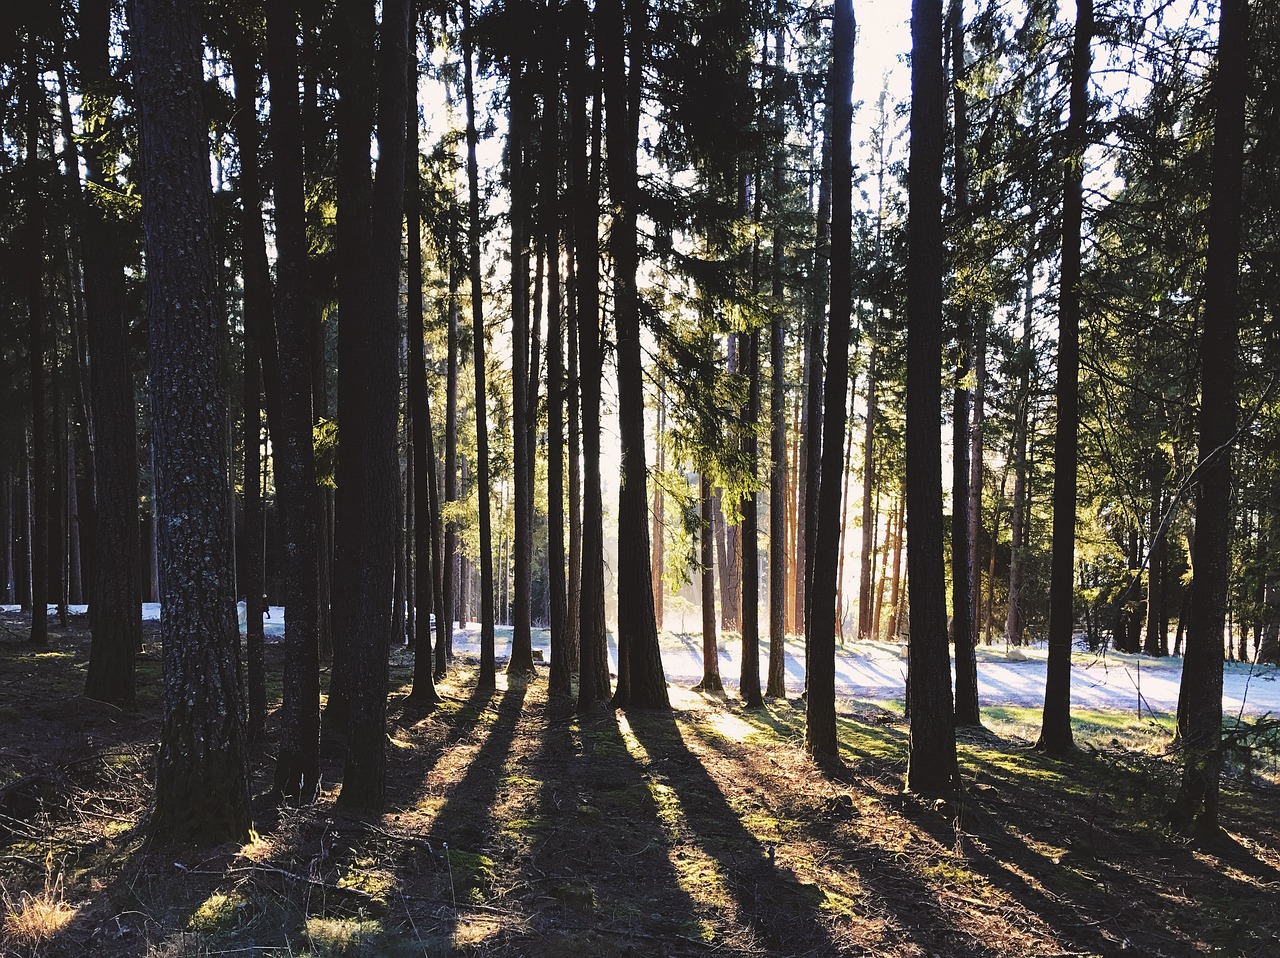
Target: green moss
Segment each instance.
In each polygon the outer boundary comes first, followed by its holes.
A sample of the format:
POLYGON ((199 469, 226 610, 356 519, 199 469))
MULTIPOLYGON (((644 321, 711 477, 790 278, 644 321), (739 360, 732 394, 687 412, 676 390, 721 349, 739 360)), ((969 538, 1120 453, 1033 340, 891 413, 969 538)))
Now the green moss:
POLYGON ((304 930, 306 951, 298 958, 408 958, 426 953, 442 953, 444 942, 420 942, 411 931, 385 928, 381 921, 362 919, 338 919, 322 917, 308 918, 304 930))
POLYGON ((494 860, 484 855, 449 848, 446 852, 446 862, 451 878, 454 891, 456 896, 482 900, 484 895, 491 890, 495 876, 494 860))
POLYGON ((216 892, 204 901, 189 918, 186 925, 188 930, 209 936, 225 933, 234 929, 238 921, 238 911, 248 903, 241 896, 216 892))

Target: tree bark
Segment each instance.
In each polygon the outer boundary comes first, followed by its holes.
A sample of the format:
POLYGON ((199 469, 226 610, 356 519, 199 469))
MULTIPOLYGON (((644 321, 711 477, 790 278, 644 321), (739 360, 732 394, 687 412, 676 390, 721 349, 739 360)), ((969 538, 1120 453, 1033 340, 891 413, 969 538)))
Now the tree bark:
POLYGON ((1204 322, 1199 349, 1201 388, 1195 534, 1191 606, 1194 611, 1187 633, 1178 727, 1185 762, 1181 785, 1170 817, 1176 829, 1206 837, 1219 833, 1219 793, 1222 758, 1222 640, 1231 565, 1231 451, 1238 415, 1235 381, 1239 331, 1239 270, 1248 47, 1248 0, 1223 0, 1221 5, 1216 75, 1212 92, 1216 107, 1211 177, 1204 322))
MULTIPOLYGON (((973 313, 970 304, 961 302, 958 312, 955 378, 953 396, 951 557, 952 601, 952 632, 955 654, 955 725, 976 726, 982 724, 978 701, 974 619, 973 558, 971 553, 970 440, 970 392, 967 384, 972 368, 973 313)), ((967 140, 968 123, 965 87, 963 0, 952 0, 950 15, 951 79, 954 109, 954 148, 955 198, 957 215, 963 220, 969 213, 967 140)))
POLYGON ((1080 278, 1083 204, 1083 179, 1088 107, 1088 80, 1091 61, 1090 46, 1094 25, 1093 0, 1077 0, 1070 87, 1070 111, 1066 136, 1068 157, 1065 167, 1062 254, 1060 281, 1056 401, 1057 417, 1054 445, 1054 503, 1050 601, 1049 648, 1042 728, 1037 747, 1051 754, 1070 752, 1074 747, 1070 718, 1071 653, 1074 630, 1074 550, 1078 467, 1080 278))
POLYGON ((240 158, 241 237, 244 294, 243 317, 244 549, 241 575, 246 612, 247 739, 253 743, 262 737, 266 715, 265 644, 262 607, 265 596, 265 529, 261 482, 262 458, 262 377, 261 340, 265 334, 273 334, 271 283, 263 229, 256 99, 262 86, 248 35, 242 31, 236 35, 231 54, 236 98, 235 131, 240 158))
POLYGON ((354 610, 365 640, 351 647, 351 715, 342 789, 337 800, 343 806, 377 810, 384 807, 386 789, 386 716, 393 566, 391 551, 395 513, 398 401, 397 353, 401 335, 398 319, 406 139, 407 81, 406 61, 411 35, 410 0, 387 0, 383 4, 377 63, 378 80, 377 171, 373 185, 367 273, 359 312, 341 321, 360 320, 359 339, 344 358, 351 360, 342 375, 354 374, 361 389, 349 414, 339 425, 340 444, 359 457, 353 468, 358 522, 362 533, 355 555, 358 571, 354 610))
POLYGON ((816 499, 808 502, 814 518, 812 573, 806 617, 808 695, 806 713, 805 750, 812 755, 838 762, 838 746, 835 707, 835 601, 840 529, 840 500, 848 379, 848 361, 852 297, 850 270, 852 251, 852 169, 851 144, 853 67, 856 26, 851 0, 835 0, 832 57, 827 92, 832 134, 832 200, 830 310, 822 424, 821 476, 816 499))
POLYGON ((239 687, 235 671, 238 636, 228 535, 227 401, 219 363, 221 324, 214 307, 217 298, 210 182, 208 127, 204 119, 201 27, 194 8, 150 0, 132 0, 129 11, 142 137, 142 185, 151 366, 151 397, 162 594, 163 689, 161 742, 157 760, 152 835, 162 842, 209 844, 243 840, 249 832, 250 812, 239 687))
POLYGON ((715 694, 723 692, 723 685, 719 670, 718 643, 715 609, 715 593, 714 544, 712 540, 714 532, 714 495, 711 480, 704 470, 699 479, 700 497, 700 554, 701 564, 700 577, 702 629, 703 677, 694 689, 715 694))
POLYGON ((946 619, 941 474, 941 386, 940 377, 943 263, 942 172, 945 132, 945 89, 942 56, 942 0, 912 0, 912 88, 910 140, 907 299, 908 357, 907 361, 906 504, 910 544, 907 552, 910 628, 910 662, 907 685, 910 737, 907 778, 909 792, 949 794, 959 785, 946 619))
MULTIPOLYGON (((85 695, 130 710, 135 706, 135 652, 141 643, 141 544, 138 517, 137 413, 132 372, 129 361, 127 295, 117 220, 93 197, 107 179, 97 138, 87 137, 82 150, 88 184, 82 249, 90 372, 89 387, 94 443, 92 452, 95 511, 95 549, 92 624, 93 632, 85 695)), ((82 0, 79 10, 82 116, 102 116, 110 113, 110 5, 104 0, 82 0)))
POLYGON ((583 474, 581 586, 579 624, 580 653, 578 711, 588 711, 606 704, 610 694, 604 591, 603 503, 601 489, 600 436, 601 378, 604 367, 600 340, 599 201, 600 138, 601 134, 599 82, 587 61, 587 36, 591 25, 584 0, 574 0, 570 71, 572 194, 576 199, 572 215, 575 226, 575 266, 580 368, 579 381, 581 409, 583 474), (587 127, 586 104, 589 97, 594 102, 592 131, 587 127))
POLYGON ((411 697, 420 702, 435 703, 439 698, 434 679, 437 664, 432 652, 430 614, 435 610, 438 627, 444 622, 442 582, 439 572, 440 558, 435 553, 436 510, 432 506, 435 495, 434 449, 430 449, 431 420, 429 396, 426 379, 425 338, 422 279, 423 275, 420 199, 418 88, 418 58, 414 55, 408 59, 406 130, 405 212, 407 243, 406 285, 406 312, 409 374, 408 379, 415 506, 412 533, 416 556, 415 595, 419 627, 414 649, 414 669, 411 697))
POLYGON ((670 703, 658 644, 652 587, 652 564, 648 525, 647 470, 645 460, 643 378, 640 336, 640 307, 637 286, 638 253, 636 229, 638 200, 636 153, 638 143, 639 99, 646 0, 601 0, 596 11, 598 27, 597 43, 602 61, 606 115, 606 164, 610 200, 615 212, 609 244, 613 261, 619 432, 622 458, 618 514, 618 539, 627 545, 618 555, 618 623, 619 673, 613 703, 617 708, 668 709, 670 703))
POLYGON ((479 183, 476 153, 478 140, 472 67, 473 54, 471 38, 472 9, 470 0, 464 0, 464 91, 467 115, 467 170, 470 204, 469 246, 473 336, 477 447, 476 479, 478 491, 481 579, 481 660, 477 687, 492 690, 496 685, 494 596, 494 574, 489 496, 491 492, 488 435, 485 345, 486 334, 484 326, 479 183))

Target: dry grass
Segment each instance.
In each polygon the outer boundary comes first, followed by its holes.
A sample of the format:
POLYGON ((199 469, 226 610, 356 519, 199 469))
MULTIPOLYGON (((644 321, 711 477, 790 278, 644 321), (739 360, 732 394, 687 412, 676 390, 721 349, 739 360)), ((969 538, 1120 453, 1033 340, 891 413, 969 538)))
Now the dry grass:
POLYGON ((42 945, 52 939, 68 925, 76 915, 77 909, 65 901, 62 873, 60 869, 55 873, 52 850, 45 858, 45 877, 43 889, 34 893, 23 891, 14 900, 6 887, 0 887, 0 895, 3 899, 5 911, 3 927, 3 942, 20 953, 34 955, 38 953, 42 945))

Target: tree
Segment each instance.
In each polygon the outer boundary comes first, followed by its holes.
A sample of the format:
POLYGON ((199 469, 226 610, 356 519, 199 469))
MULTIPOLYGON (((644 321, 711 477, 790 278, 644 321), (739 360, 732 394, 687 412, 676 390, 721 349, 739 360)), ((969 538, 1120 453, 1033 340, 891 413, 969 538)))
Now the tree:
POLYGON ((464 0, 463 15, 464 93, 467 117, 467 175, 469 187, 469 228, 468 237, 472 311, 476 416, 477 462, 481 579, 481 662, 478 683, 481 688, 492 688, 496 686, 494 598, 494 579, 489 498, 490 478, 485 357, 485 336, 483 305, 483 269, 480 257, 481 241, 479 180, 476 152, 478 144, 472 64, 473 54, 471 37, 472 19, 470 0, 464 0))
POLYGON ((219 367, 219 320, 215 314, 216 282, 211 202, 208 133, 202 98, 202 34, 195 7, 152 0, 133 0, 129 9, 142 136, 143 198, 151 368, 151 397, 162 591, 163 716, 151 832, 161 841, 215 844, 248 836, 250 814, 239 685, 235 670, 238 637, 228 539, 227 404, 219 367))
POLYGON ((912 0, 912 91, 910 144, 907 291, 907 467, 908 581, 911 627, 907 698, 911 732, 906 787, 916 793, 949 793, 958 786, 958 778, 945 603, 940 437, 941 384, 940 378, 943 261, 942 204, 942 168, 945 134, 945 90, 942 57, 942 0, 912 0))
POLYGON ((835 696, 836 573, 840 534, 840 501, 848 378, 848 359, 852 305, 850 266, 852 258, 852 169, 851 144, 853 64, 856 24, 851 0, 837 0, 834 7, 832 52, 827 101, 831 116, 832 172, 830 307, 827 338, 828 346, 821 429, 821 472, 816 499, 807 505, 814 518, 813 556, 806 619, 808 697, 806 711, 805 751, 827 759, 838 759, 835 696))
POLYGON ((1208 260, 1206 265, 1204 324, 1200 340, 1201 401, 1198 420, 1199 480, 1196 496, 1196 521, 1193 551, 1192 618, 1187 634, 1179 714, 1179 735, 1184 755, 1183 777, 1172 815, 1174 827, 1206 838, 1218 832, 1218 798, 1222 756, 1222 643, 1230 565, 1232 450, 1238 416, 1235 375, 1239 337, 1239 268, 1245 122, 1246 65, 1248 58, 1248 0, 1222 0, 1213 97, 1216 105, 1210 191, 1208 260))
POLYGON ((49 589, 48 573, 49 515, 48 420, 45 397, 45 321, 43 313, 44 279, 44 192, 39 154, 44 113, 46 106, 38 59, 38 40, 34 24, 28 24, 27 59, 24 79, 26 118, 26 161, 25 232, 28 323, 28 353, 31 414, 31 617, 30 643, 37 646, 48 645, 47 605, 49 589))
POLYGON ((606 110, 607 170, 610 200, 615 211, 610 246, 614 268, 614 303, 622 470, 619 497, 619 540, 628 544, 618 558, 618 619, 619 675, 613 703, 618 708, 670 708, 658 644, 653 595, 645 463, 643 382, 640 335, 640 305, 636 282, 638 255, 636 222, 639 193, 636 167, 645 9, 643 0, 634 0, 627 10, 623 0, 602 0, 597 8, 598 46, 603 65, 606 110))
POLYGON ((389 0, 383 3, 378 54, 378 164, 372 191, 367 267, 359 313, 340 319, 340 323, 359 321, 352 345, 343 357, 342 377, 354 376, 360 388, 348 396, 354 402, 343 422, 340 404, 340 450, 349 446, 356 461, 350 476, 355 486, 354 517, 363 533, 355 555, 358 571, 354 609, 364 641, 353 643, 349 653, 351 714, 340 804, 379 810, 385 801, 386 716, 391 607, 397 462, 399 299, 406 140, 407 84, 406 60, 410 34, 410 0, 389 0))
MULTIPOLYGON (((972 369, 973 317, 971 307, 962 301, 958 308, 955 384, 953 406, 953 456, 951 544, 952 623, 956 670, 955 691, 955 723, 961 726, 981 725, 978 704, 974 620, 976 597, 973 574, 971 500, 970 393, 968 382, 972 369)), ((952 0, 949 19, 952 66, 951 74, 954 111, 954 184, 956 212, 962 218, 968 213, 969 196, 967 144, 968 128, 963 19, 963 0, 952 0)))
POLYGON ((1052 575, 1050 600, 1049 651, 1042 728, 1037 747, 1051 753, 1065 753, 1074 748, 1070 722, 1071 649, 1073 644, 1075 575, 1074 558, 1078 469, 1080 285, 1084 162, 1089 78, 1094 17, 1093 0, 1077 0, 1070 78, 1070 110, 1066 137, 1068 150, 1064 170, 1064 192, 1062 222, 1062 263, 1060 277, 1057 373, 1057 423, 1054 445, 1054 501, 1052 575))
MULTIPOLYGON (((135 651, 141 643, 141 606, 137 434, 134 386, 128 350, 127 296, 118 221, 97 197, 108 176, 99 138, 85 137, 82 152, 86 173, 86 195, 82 250, 90 370, 89 383, 94 438, 93 469, 96 550, 91 650, 85 689, 86 696, 131 709, 135 706, 135 651)), ((110 4, 104 0, 82 0, 78 10, 82 117, 104 117, 110 113, 110 4)))
POLYGON ((297 16, 293 0, 270 0, 267 7, 268 57, 272 93, 270 139, 272 147, 278 282, 274 309, 277 317, 281 404, 274 448, 284 522, 286 617, 280 741, 274 789, 287 800, 303 804, 311 803, 319 786, 319 710, 318 565, 317 532, 321 517, 314 458, 310 338, 307 296, 307 246, 304 193, 302 120, 298 99, 297 16))

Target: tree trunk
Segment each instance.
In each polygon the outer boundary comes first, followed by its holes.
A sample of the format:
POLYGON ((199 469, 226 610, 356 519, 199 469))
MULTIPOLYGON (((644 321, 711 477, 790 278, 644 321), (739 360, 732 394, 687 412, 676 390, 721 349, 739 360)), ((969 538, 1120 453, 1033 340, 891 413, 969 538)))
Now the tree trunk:
POLYGON ((601 487, 600 437, 601 381, 603 366, 600 329, 599 214, 599 173, 601 161, 600 95, 598 74, 587 64, 587 34, 590 24, 585 0, 574 0, 571 39, 570 100, 572 105, 571 172, 575 234, 575 266, 580 368, 579 381, 581 409, 583 475, 581 583, 579 622, 580 653, 578 711, 588 711, 604 705, 610 697, 609 667, 605 621, 603 511, 601 487), (588 130, 586 116, 587 98, 594 100, 593 129, 588 130))
POLYGON ((570 216, 566 222, 568 237, 566 253, 569 287, 565 292, 566 307, 567 377, 565 383, 565 398, 568 409, 568 576, 563 649, 571 671, 576 673, 580 657, 580 622, 582 570, 582 530, 583 526, 581 502, 582 472, 580 437, 577 298, 577 283, 574 269, 577 256, 576 228, 570 216))
POLYGON ((1078 465, 1080 278, 1082 231, 1084 153, 1086 146, 1085 126, 1088 112, 1088 81, 1091 61, 1090 46, 1094 27, 1093 0, 1077 0, 1075 31, 1071 68, 1070 111, 1066 138, 1068 152, 1064 182, 1062 261, 1060 277, 1056 402, 1057 418, 1054 445, 1054 501, 1050 599, 1049 648, 1042 730, 1036 747, 1055 755, 1074 749, 1070 718, 1071 653, 1074 629, 1074 551, 1078 465))
MULTIPOLYGON (((372 189, 369 150, 376 96, 373 56, 375 23, 373 0, 352 0, 338 8, 337 75, 337 209, 336 213, 338 329, 338 440, 335 499, 334 572, 331 606, 334 651, 328 697, 323 718, 326 738, 347 737, 349 730, 356 636, 364 633, 369 624, 361 622, 357 589, 366 572, 357 564, 365 531, 360 526, 361 464, 356 449, 360 427, 355 417, 357 407, 367 401, 361 387, 365 304, 363 290, 369 279, 372 189)), ((390 554, 390 542, 380 544, 390 554)))
MULTIPOLYGON (((973 313, 969 304, 961 303, 958 310, 955 379, 953 395, 951 557, 952 601, 952 632, 955 654, 955 725, 976 726, 982 724, 978 701, 974 622, 973 564, 971 551, 970 444, 970 392, 967 384, 972 370, 973 313)), ((955 199, 957 216, 967 217, 969 208, 967 139, 968 129, 964 57, 963 0, 952 0, 950 15, 951 81, 955 116, 954 133, 955 199)))
POLYGON ((244 549, 241 575, 246 612, 247 739, 254 743, 262 737, 266 717, 265 640, 263 624, 263 600, 265 596, 265 528, 261 481, 262 459, 262 379, 261 338, 275 326, 270 318, 272 295, 261 212, 260 169, 256 101, 261 85, 248 36, 236 35, 231 54, 236 97, 235 130, 240 161, 241 235, 244 296, 243 316, 244 338, 243 372, 244 512, 244 549))
POLYGON ((661 631, 663 627, 664 596, 666 591, 665 579, 664 512, 665 507, 662 475, 666 469, 665 448, 666 415, 665 404, 665 380, 660 359, 656 397, 655 463, 655 471, 659 478, 654 483, 652 511, 652 591, 654 598, 656 628, 661 631))
POLYGON ((748 370, 748 397, 743 424, 744 457, 750 473, 751 486, 746 493, 742 505, 741 540, 742 598, 740 622, 741 636, 740 693, 745 707, 756 708, 763 704, 760 679, 758 522, 757 495, 754 486, 758 472, 758 452, 755 426, 760 417, 759 329, 753 329, 745 338, 745 354, 743 358, 748 370))
POLYGON ((842 456, 848 383, 848 363, 852 294, 849 265, 852 253, 852 170, 851 147, 853 64, 856 25, 851 0, 836 0, 827 100, 832 132, 832 201, 830 310, 822 424, 821 476, 816 498, 808 502, 814 518, 812 573, 806 617, 807 659, 807 687, 805 750, 812 755, 838 762, 838 747, 835 706, 835 601, 840 529, 842 456))
POLYGON ((867 382, 867 407, 863 448, 862 529, 860 556, 858 607, 858 639, 865 640, 871 638, 877 624, 873 622, 871 601, 875 542, 875 451, 874 436, 877 413, 878 363, 878 349, 874 342, 874 327, 867 382))
POLYGON ((1199 454, 1192 592, 1193 617, 1187 635, 1178 728, 1185 762, 1181 785, 1171 816, 1175 828, 1204 837, 1217 834, 1222 750, 1222 637, 1231 565, 1231 452, 1238 416, 1235 381, 1239 331, 1239 269, 1248 41, 1248 0, 1223 0, 1221 6, 1217 63, 1213 92, 1216 108, 1211 176, 1204 324, 1200 342, 1201 405, 1199 413, 1199 454))
MULTIPOLYGON (((576 648, 568 639, 565 526, 564 425, 565 381, 564 377, 560 251, 560 188, 559 165, 560 143, 560 75, 563 38, 556 29, 554 45, 549 45, 544 70, 541 170, 540 174, 542 219, 540 226, 548 262, 547 281, 547 514, 548 532, 547 551, 551 644, 551 666, 548 693, 568 696, 571 691, 572 665, 576 648)), ((560 0, 549 0, 549 17, 559 27, 560 0)))
MULTIPOLYGON (((88 136, 82 144, 87 184, 82 249, 90 372, 89 385, 94 444, 92 452, 95 505, 92 640, 85 695, 130 710, 135 706, 135 653, 141 643, 141 544, 138 517, 139 492, 135 393, 129 360, 127 297, 118 222, 95 198, 106 177, 98 139, 88 136)), ((112 99, 109 55, 110 5, 104 0, 82 0, 79 8, 81 101, 81 116, 108 116, 112 99)))
POLYGON ((702 630, 703 676, 694 689, 715 694, 724 691, 719 669, 718 644, 715 609, 715 595, 714 544, 712 540, 714 529, 714 495, 711 481, 705 471, 700 475, 700 521, 699 536, 701 568, 700 575, 702 630))
POLYGON ((314 457, 310 327, 310 313, 307 300, 308 248, 304 194, 302 121, 298 98, 297 20, 293 0, 268 0, 268 65, 273 95, 270 132, 273 161, 277 259, 277 342, 281 403, 274 448, 279 502, 282 508, 285 548, 284 576, 286 616, 280 739, 274 786, 276 793, 284 800, 301 805, 312 802, 319 786, 319 558, 317 535, 322 518, 314 457))
POLYGON ((1030 378, 1033 362, 1032 337, 1034 260, 1028 248, 1024 292, 1023 337, 1018 351, 1019 379, 1017 398, 1018 403, 1013 435, 1014 487, 1012 491, 1010 565, 1005 635, 1007 645, 1018 646, 1023 644, 1024 619, 1021 612, 1022 589, 1025 558, 1028 449, 1029 440, 1030 378))
POLYGON ((910 660, 907 695, 911 731, 907 773, 907 790, 920 793, 950 793, 959 785, 946 617, 941 484, 941 385, 940 381, 943 247, 941 183, 945 133, 945 90, 942 57, 942 0, 912 0, 912 93, 910 141, 907 300, 908 356, 907 360, 906 491, 910 544, 907 554, 910 627, 910 660))
MULTIPOLYGON (((773 172, 772 290, 773 301, 770 322, 770 343, 769 352, 771 367, 770 396, 769 601, 769 662, 766 695, 785 699, 785 633, 788 559, 787 554, 787 462, 785 381, 784 278, 783 186, 782 151, 775 152, 773 172)), ((785 31, 780 26, 775 32, 775 83, 780 86, 785 64, 785 31)), ((781 133, 784 127, 783 98, 780 89, 775 89, 775 123, 781 133)))
POLYGON ((161 842, 212 844, 245 839, 250 827, 249 793, 235 661, 238 638, 228 537, 226 395, 219 376, 220 322, 215 312, 216 284, 207 125, 202 100, 202 32, 194 9, 148 0, 133 0, 129 12, 143 149, 143 196, 156 502, 162 530, 159 545, 164 616, 161 621, 164 667, 161 740, 156 767, 155 802, 150 833, 161 842))
MULTIPOLYGON (((439 699, 434 680, 437 663, 432 654, 430 615, 434 609, 438 627, 444 623, 443 582, 439 573, 440 558, 435 553, 436 510, 432 508, 435 491, 434 449, 430 450, 431 416, 426 374, 422 247, 420 204, 421 189, 418 102, 418 62, 415 54, 408 61, 406 129, 405 212, 407 243, 406 286, 406 311, 409 373, 408 380, 415 507, 411 532, 416 555, 415 594, 419 627, 414 649, 414 667, 411 697, 420 702, 436 703, 439 699)), ((437 648, 442 644, 437 636, 437 648)))
POLYGON ((1167 646, 1167 637, 1161 635, 1161 623, 1165 620, 1164 605, 1164 571, 1165 539, 1159 530, 1164 508, 1163 485, 1166 470, 1161 455, 1153 452, 1151 472, 1151 509, 1148 522, 1148 569, 1147 610, 1143 650, 1146 654, 1156 656, 1161 654, 1161 638, 1167 646))
MULTIPOLYGON (((459 311, 457 256, 450 250, 449 285, 446 373, 446 403, 444 489, 445 509, 450 510, 458 495, 457 420, 459 363, 458 323, 459 311)), ((441 620, 437 628, 444 633, 436 639, 434 677, 438 680, 445 676, 448 660, 452 654, 453 623, 459 602, 460 570, 457 527, 451 512, 444 528, 444 544, 441 568, 438 572, 442 580, 442 601, 441 620)), ((455 227, 451 232, 456 234, 456 208, 450 215, 455 227)), ((452 234, 451 244, 460 244, 460 238, 452 234)))
POLYGON ((353 464, 358 519, 362 534, 355 556, 358 571, 354 610, 365 640, 351 647, 351 718, 342 789, 337 800, 343 806, 378 810, 386 801, 386 709, 393 567, 392 549, 397 472, 398 346, 401 337, 397 312, 400 283, 406 137, 407 83, 406 61, 411 33, 410 0, 387 0, 383 4, 377 63, 378 83, 377 173, 373 184, 365 292, 356 315, 342 318, 360 322, 343 374, 354 373, 361 390, 346 418, 339 407, 341 448, 350 444, 358 461, 353 464))
POLYGON ((512 592, 513 634, 507 674, 530 674, 534 671, 531 641, 531 603, 530 599, 532 540, 532 450, 529 440, 529 419, 535 414, 529 387, 530 363, 529 297, 527 233, 533 178, 527 175, 525 153, 531 140, 529 130, 533 109, 529 80, 523 75, 526 68, 517 55, 513 55, 510 67, 509 100, 509 127, 506 150, 511 202, 511 257, 513 502, 514 522, 512 550, 514 579, 512 592))
POLYGON ((47 602, 49 593, 48 524, 49 515, 48 418, 45 403, 45 380, 43 294, 44 187, 39 154, 42 120, 45 109, 43 86, 40 82, 36 39, 33 31, 28 38, 26 89, 26 173, 28 186, 24 205, 28 327, 28 348, 31 406, 31 599, 32 613, 29 639, 32 645, 43 646, 48 644, 47 602))
POLYGON ((464 0, 464 91, 467 115, 467 170, 470 204, 469 242, 474 362, 477 450, 476 476, 478 495, 481 579, 481 660, 477 688, 488 690, 496 687, 494 596, 494 575, 490 510, 491 489, 488 439, 485 330, 484 326, 479 183, 476 153, 478 141, 472 71, 473 52, 471 38, 472 9, 470 0, 464 0))
POLYGON ((670 708, 658 643, 652 588, 652 568, 648 524, 647 471, 645 461, 643 381, 637 280, 638 256, 636 225, 638 194, 636 152, 638 143, 639 95, 645 27, 645 0, 602 0, 596 10, 598 29, 597 43, 603 64, 607 143, 606 160, 610 200, 615 212, 609 243, 613 260, 619 432, 622 457, 618 514, 618 539, 628 545, 618 555, 618 623, 619 675, 613 702, 617 708, 670 708))

